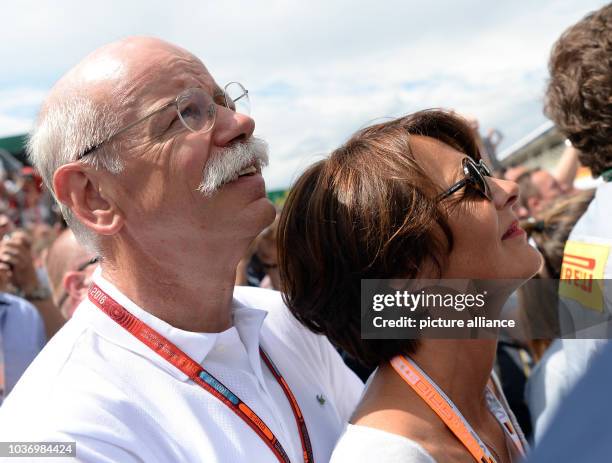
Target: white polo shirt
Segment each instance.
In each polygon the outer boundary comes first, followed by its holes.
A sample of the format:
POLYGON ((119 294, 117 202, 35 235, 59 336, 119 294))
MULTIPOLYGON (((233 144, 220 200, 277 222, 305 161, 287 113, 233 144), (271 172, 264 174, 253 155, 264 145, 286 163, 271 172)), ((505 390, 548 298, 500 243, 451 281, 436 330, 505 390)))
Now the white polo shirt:
MULTIPOLYGON (((277 463, 277 458, 256 433, 229 408, 117 324, 87 299, 79 307, 74 316, 52 339, 31 365, 0 409, 0 441, 76 441, 78 461, 97 462, 238 462, 277 463)), ((293 463, 303 462, 301 442, 293 413, 284 392, 259 356, 259 345, 263 347, 289 385, 303 413, 312 444, 315 462, 327 462, 344 425, 358 402, 363 386, 359 379, 348 369, 327 339, 312 333, 299 324, 284 305, 278 292, 256 288, 237 287, 234 293, 233 314, 234 326, 223 333, 195 333, 174 328, 134 304, 97 271, 93 279, 103 290, 133 314, 171 341, 223 383, 261 417, 280 441, 293 463)))

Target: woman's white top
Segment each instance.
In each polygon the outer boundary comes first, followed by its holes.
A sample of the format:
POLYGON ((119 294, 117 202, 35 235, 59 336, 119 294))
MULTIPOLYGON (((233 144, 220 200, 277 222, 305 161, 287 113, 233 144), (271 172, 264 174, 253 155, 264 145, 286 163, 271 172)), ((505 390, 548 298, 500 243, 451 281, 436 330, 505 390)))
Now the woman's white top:
MULTIPOLYGON (((345 428, 331 456, 330 463, 437 463, 435 459, 417 442, 406 437, 378 429, 348 423, 345 428)), ((509 417, 518 434, 524 449, 528 448, 527 442, 518 423, 507 402, 496 374, 492 372, 491 377, 499 395, 499 401, 509 417)), ((375 375, 375 371, 370 377, 362 394, 361 399, 365 395, 370 384, 375 375)), ((491 410, 491 402, 487 403, 491 410)))
POLYGON ((384 463, 388 462, 415 463, 436 463, 429 453, 417 443, 411 439, 381 430, 364 426, 348 424, 333 452, 330 463, 354 463, 369 462, 384 463))

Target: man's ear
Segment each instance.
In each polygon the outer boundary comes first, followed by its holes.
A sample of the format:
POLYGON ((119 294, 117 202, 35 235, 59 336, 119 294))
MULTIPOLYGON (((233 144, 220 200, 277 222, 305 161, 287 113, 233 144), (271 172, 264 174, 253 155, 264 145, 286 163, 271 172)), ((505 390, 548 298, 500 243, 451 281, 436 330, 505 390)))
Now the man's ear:
POLYGON ((530 211, 530 215, 534 215, 534 212, 540 211, 539 210, 541 206, 541 202, 540 198, 536 196, 531 196, 533 197, 528 198, 527 201, 528 210, 530 211))
POLYGON ((82 300, 86 294, 87 290, 87 286, 85 285, 86 277, 83 272, 75 271, 69 271, 64 274, 62 281, 62 286, 65 292, 74 300, 82 300))
POLYGON ((67 319, 71 318, 78 305, 87 297, 88 287, 85 283, 87 278, 84 272, 74 271, 69 271, 64 274, 61 283, 63 290, 69 297, 70 304, 64 304, 61 308, 62 315, 67 319))
POLYGON ((112 235, 117 233, 123 225, 123 217, 115 203, 100 192, 97 180, 78 163, 71 163, 62 166, 56 170, 53 179, 53 187, 58 200, 69 208, 80 222, 96 233, 102 235, 112 235))

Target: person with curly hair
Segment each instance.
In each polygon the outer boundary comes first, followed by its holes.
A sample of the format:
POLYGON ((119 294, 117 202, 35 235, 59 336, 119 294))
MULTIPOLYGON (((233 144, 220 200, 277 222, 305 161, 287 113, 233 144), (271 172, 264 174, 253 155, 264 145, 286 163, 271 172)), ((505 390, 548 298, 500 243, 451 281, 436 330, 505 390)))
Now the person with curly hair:
MULTIPOLYGON (((545 99, 545 112, 579 151, 579 158, 582 164, 589 167, 594 177, 602 177, 604 181, 597 189, 594 198, 587 211, 572 230, 565 248, 561 278, 573 280, 577 283, 585 281, 605 281, 612 278, 612 214, 608 211, 612 199, 612 5, 608 5, 587 16, 564 32, 553 47, 549 64, 550 76, 545 99)), ((563 375, 564 381, 555 384, 560 390, 548 391, 557 396, 565 396, 584 373, 592 356, 612 334, 612 289, 608 283, 599 297, 591 297, 589 285, 573 284, 571 291, 563 291, 559 309, 570 314, 561 327, 562 334, 575 334, 576 339, 564 339, 563 348, 569 364, 563 375)))
POLYGON ((529 409, 535 443, 540 440, 562 402, 563 397, 555 396, 557 382, 564 382, 565 372, 565 359, 563 349, 563 340, 559 338, 559 321, 561 317, 558 310, 559 300, 559 286, 565 245, 569 235, 577 222, 587 210, 593 198, 593 190, 587 190, 576 194, 559 198, 544 212, 540 220, 528 220, 521 223, 528 235, 532 244, 540 251, 544 259, 544 264, 533 279, 518 290, 518 298, 524 320, 522 324, 527 329, 527 342, 532 358, 536 363, 528 378, 525 390, 525 401, 529 409))
POLYGON ((549 63, 550 78, 545 96, 545 113, 569 139, 573 147, 577 149, 581 164, 590 168, 593 177, 603 176, 609 183, 612 172, 612 5, 608 5, 603 8, 590 14, 564 32, 553 47, 549 63))
POLYGON ((574 334, 577 339, 563 339, 565 365, 558 381, 544 395, 561 397, 562 406, 533 456, 533 461, 542 462, 574 461, 587 462, 609 461, 612 449, 609 437, 610 393, 612 386, 612 343, 606 341, 612 334, 612 288, 608 281, 612 278, 612 216, 609 205, 612 197, 612 3, 590 14, 563 33, 553 48, 549 66, 551 76, 547 91, 545 111, 580 152, 580 162, 590 168, 594 177, 601 176, 604 181, 596 190, 594 199, 571 233, 565 247, 560 280, 567 291, 561 291, 560 309, 571 314, 571 324, 560 326, 562 335, 574 334), (604 282, 603 289, 595 296, 588 294, 589 282, 604 282), (569 284, 563 284, 563 280, 570 280, 569 284))

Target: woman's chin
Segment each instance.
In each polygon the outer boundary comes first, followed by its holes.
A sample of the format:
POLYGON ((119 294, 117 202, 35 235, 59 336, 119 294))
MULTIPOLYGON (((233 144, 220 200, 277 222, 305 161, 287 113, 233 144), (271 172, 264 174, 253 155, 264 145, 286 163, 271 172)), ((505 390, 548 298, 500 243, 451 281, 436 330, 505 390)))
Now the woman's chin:
POLYGON ((535 248, 531 247, 529 257, 525 259, 526 273, 525 280, 529 280, 539 272, 542 268, 544 264, 544 259, 541 253, 535 248))
POLYGON ((513 258, 508 262, 515 264, 510 266, 506 265, 501 265, 500 268, 503 269, 504 275, 499 275, 497 278, 516 280, 519 287, 524 282, 530 279, 539 272, 543 264, 543 258, 540 252, 531 246, 527 246, 525 251, 513 256, 513 258))

